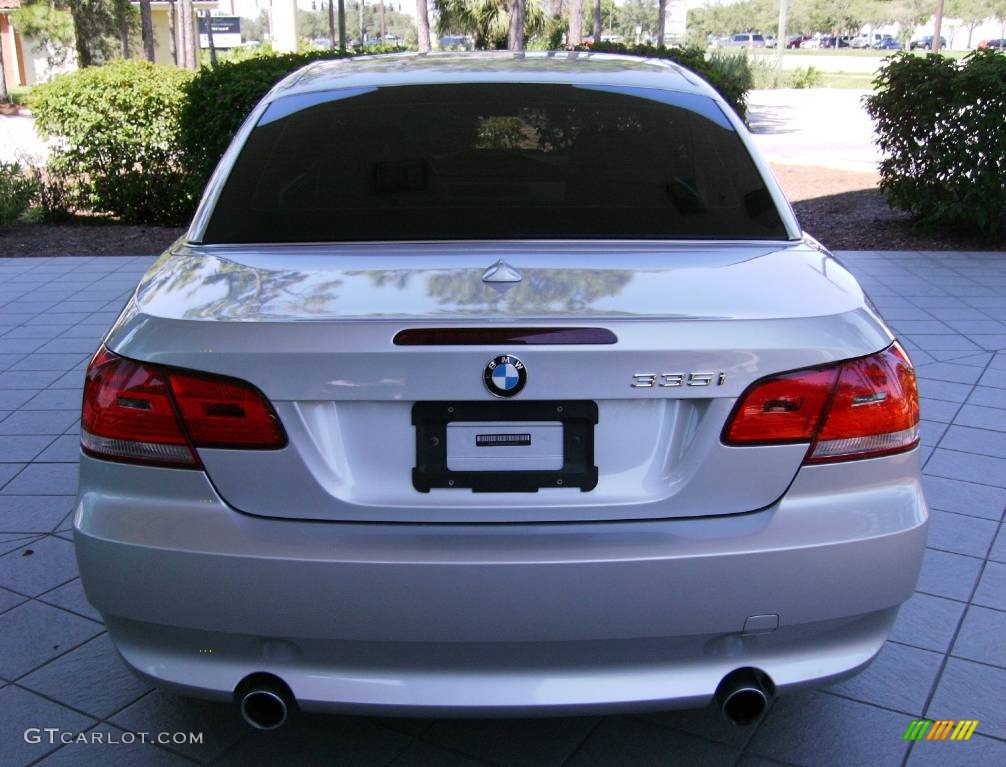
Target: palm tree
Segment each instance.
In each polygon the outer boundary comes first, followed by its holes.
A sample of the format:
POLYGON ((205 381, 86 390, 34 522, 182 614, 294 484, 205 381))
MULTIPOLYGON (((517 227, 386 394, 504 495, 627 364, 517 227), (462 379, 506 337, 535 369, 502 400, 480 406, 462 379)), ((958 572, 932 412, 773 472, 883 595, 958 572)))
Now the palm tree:
MULTIPOLYGON (((511 7, 515 0, 433 0, 438 12, 438 31, 441 35, 452 34, 467 34, 474 36, 476 49, 507 49, 510 45, 511 7)), ((550 21, 541 4, 535 0, 523 0, 521 4, 524 15, 523 33, 521 49, 526 38, 547 34, 550 21)))
POLYGON ((601 39, 601 11, 601 0, 594 0, 593 11, 593 27, 592 31, 594 44, 600 43, 601 39))
POLYGON ((427 0, 416 0, 416 7, 418 47, 420 52, 429 52, 431 48, 430 41, 430 29, 427 2, 427 0))
POLYGON ((582 45, 583 15, 583 0, 569 0, 569 30, 567 40, 567 47, 572 49, 582 45))
POLYGON ((508 49, 514 51, 519 51, 524 49, 525 18, 525 0, 509 0, 509 18, 508 41, 508 49))
POLYGON ((657 43, 657 47, 663 47, 665 44, 666 0, 658 0, 658 20, 657 43))

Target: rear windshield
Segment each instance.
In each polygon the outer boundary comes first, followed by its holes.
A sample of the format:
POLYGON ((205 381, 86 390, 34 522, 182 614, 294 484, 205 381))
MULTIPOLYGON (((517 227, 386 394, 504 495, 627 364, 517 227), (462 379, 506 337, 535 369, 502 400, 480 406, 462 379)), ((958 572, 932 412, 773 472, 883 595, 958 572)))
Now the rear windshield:
POLYGON ((787 239, 777 208, 743 143, 714 101, 702 96, 646 89, 527 84, 465 84, 372 88, 284 97, 272 104, 251 133, 223 187, 201 241, 225 243, 586 238, 649 239, 787 239))

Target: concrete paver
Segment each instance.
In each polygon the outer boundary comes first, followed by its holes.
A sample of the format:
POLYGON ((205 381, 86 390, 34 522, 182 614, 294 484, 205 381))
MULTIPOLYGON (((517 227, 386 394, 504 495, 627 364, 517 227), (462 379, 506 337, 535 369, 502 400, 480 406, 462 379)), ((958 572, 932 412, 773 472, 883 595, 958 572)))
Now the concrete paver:
POLYGON ((925 490, 935 519, 918 594, 903 608, 889 643, 865 674, 830 688, 781 698, 759 725, 743 731, 725 724, 712 710, 565 720, 443 721, 307 716, 270 735, 248 731, 232 706, 194 701, 153 690, 127 674, 107 639, 98 614, 86 603, 69 549, 69 519, 76 485, 75 448, 83 363, 151 258, 0 259, 0 704, 8 716, 0 718, 0 764, 315 764, 412 766, 690 764, 756 767, 772 764, 824 765, 991 764, 1006 760, 1006 659, 1001 638, 1006 625, 1006 459, 1002 437, 1006 422, 1006 253, 849 252, 837 254, 857 275, 913 356, 922 387, 926 438, 925 490), (901 735, 917 717, 979 719, 977 734, 966 743, 905 742, 901 735), (25 743, 22 730, 32 726, 87 730, 118 738, 120 745, 25 743), (121 743, 130 734, 179 730, 204 732, 202 745, 121 743), (53 295, 63 286, 72 286, 56 300, 34 301, 35 294, 53 295))

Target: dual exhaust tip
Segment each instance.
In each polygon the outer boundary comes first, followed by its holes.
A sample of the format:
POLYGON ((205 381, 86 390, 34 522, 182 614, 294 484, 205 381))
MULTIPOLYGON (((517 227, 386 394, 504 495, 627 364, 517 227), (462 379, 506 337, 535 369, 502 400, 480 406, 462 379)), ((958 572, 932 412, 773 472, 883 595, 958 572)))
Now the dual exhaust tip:
POLYGON ((266 731, 275 730, 283 726, 295 704, 293 695, 288 686, 279 678, 269 674, 262 673, 248 676, 238 685, 236 696, 243 719, 255 729, 266 731))
MULTIPOLYGON (((755 723, 763 716, 774 693, 774 685, 768 675, 754 668, 739 668, 724 677, 716 690, 715 699, 724 718, 736 725, 743 726, 755 723)), ((288 686, 279 678, 269 674, 252 674, 239 684, 236 695, 242 717, 253 728, 264 731, 276 730, 284 725, 295 704, 294 698, 288 686)))
POLYGON ((724 677, 716 690, 715 697, 719 710, 725 719, 738 726, 744 726, 756 723, 765 713, 776 688, 766 673, 754 668, 739 668, 724 677))

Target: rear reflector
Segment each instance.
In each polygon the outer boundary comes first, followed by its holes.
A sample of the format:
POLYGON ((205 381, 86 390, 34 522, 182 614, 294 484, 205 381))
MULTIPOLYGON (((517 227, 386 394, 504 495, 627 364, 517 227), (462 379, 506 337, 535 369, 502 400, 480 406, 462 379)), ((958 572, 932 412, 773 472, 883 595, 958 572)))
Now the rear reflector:
POLYGON ((134 361, 117 355, 102 347, 90 361, 85 381, 82 417, 82 448, 88 454, 111 460, 197 469, 202 465, 194 449, 201 447, 240 449, 277 449, 286 445, 286 435, 271 405, 257 389, 244 381, 134 361))
POLYGON ((810 444, 805 463, 820 463, 884 455, 909 450, 918 445, 918 394, 913 366, 902 347, 895 343, 879 353, 826 366, 790 372, 757 381, 743 394, 724 430, 723 441, 730 445, 768 445, 806 442, 810 444))

